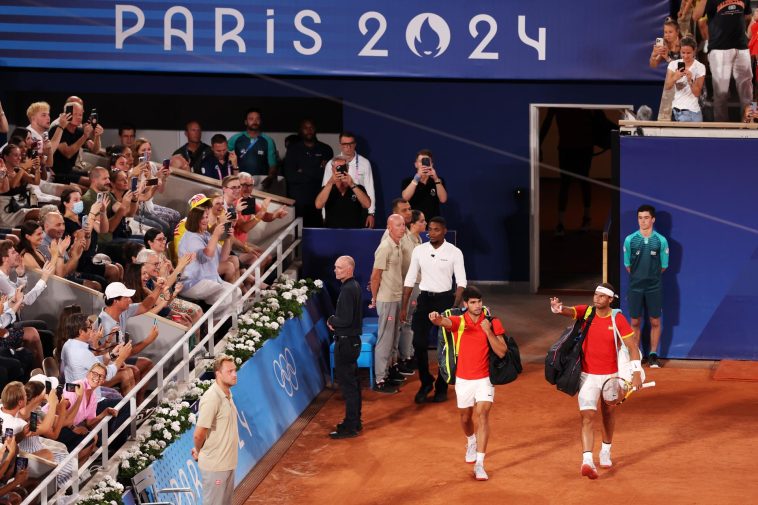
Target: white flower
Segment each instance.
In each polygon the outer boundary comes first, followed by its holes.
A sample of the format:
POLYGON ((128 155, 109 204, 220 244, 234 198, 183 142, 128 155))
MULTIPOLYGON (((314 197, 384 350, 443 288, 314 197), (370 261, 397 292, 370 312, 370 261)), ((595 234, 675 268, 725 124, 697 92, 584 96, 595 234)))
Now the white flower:
POLYGON ((129 469, 130 467, 129 460, 127 459, 122 461, 121 466, 126 469, 129 469))
POLYGON ((172 434, 167 430, 163 430, 163 432, 162 434, 164 439, 169 440, 173 439, 172 438, 172 434))
POLYGON ((276 322, 272 322, 271 321, 270 326, 273 330, 277 330, 279 328, 279 324, 276 322))
POLYGON ((238 364, 238 365, 242 363, 242 359, 240 357, 236 357, 235 360, 236 364, 238 364))
POLYGON ((292 294, 288 292, 284 292, 282 295, 282 297, 286 300, 290 300, 293 298, 292 294))
POLYGON ((195 423, 196 425, 196 416, 194 413, 190 413, 189 418, 189 422, 194 425, 195 423))
POLYGON ((320 289, 321 288, 323 287, 323 283, 320 279, 316 279, 314 282, 315 287, 320 289))

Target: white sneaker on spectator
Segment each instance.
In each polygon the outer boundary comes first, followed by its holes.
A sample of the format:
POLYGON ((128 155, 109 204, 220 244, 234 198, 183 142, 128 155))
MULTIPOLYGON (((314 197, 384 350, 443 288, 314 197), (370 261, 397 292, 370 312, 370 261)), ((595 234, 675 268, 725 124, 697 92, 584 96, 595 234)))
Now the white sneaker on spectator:
POLYGON ((466 447, 465 462, 471 464, 476 463, 476 459, 477 447, 476 442, 472 443, 467 443, 466 447))
POLYGON ((479 464, 476 464, 474 468, 474 473, 475 479, 480 481, 484 481, 488 480, 488 476, 485 470, 484 469, 483 465, 479 464))
POLYGON ((612 466, 612 459, 611 461, 610 451, 602 451, 602 449, 599 453, 599 466, 602 468, 611 468, 612 466))

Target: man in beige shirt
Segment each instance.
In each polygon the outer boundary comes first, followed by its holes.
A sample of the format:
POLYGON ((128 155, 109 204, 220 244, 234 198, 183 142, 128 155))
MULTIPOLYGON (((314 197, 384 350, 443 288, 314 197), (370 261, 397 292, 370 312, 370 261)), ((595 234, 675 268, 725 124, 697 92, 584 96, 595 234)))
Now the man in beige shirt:
POLYGON ((198 463, 202 477, 203 497, 203 505, 227 505, 231 503, 234 489, 234 475, 237 464, 239 439, 237 421, 237 410, 232 398, 230 388, 237 383, 237 371, 233 358, 225 355, 219 355, 214 364, 215 382, 202 397, 200 402, 192 452, 192 456, 198 463))
POLYGON ((387 393, 395 393, 399 391, 392 382, 401 382, 404 378, 396 371, 392 371, 390 366, 398 356, 393 356, 399 327, 399 311, 403 288, 401 240, 406 232, 405 222, 402 216, 393 213, 387 220, 387 235, 380 243, 375 252, 375 259, 370 281, 372 296, 371 307, 376 306, 379 321, 375 351, 375 366, 376 384, 374 389, 378 392, 387 393))

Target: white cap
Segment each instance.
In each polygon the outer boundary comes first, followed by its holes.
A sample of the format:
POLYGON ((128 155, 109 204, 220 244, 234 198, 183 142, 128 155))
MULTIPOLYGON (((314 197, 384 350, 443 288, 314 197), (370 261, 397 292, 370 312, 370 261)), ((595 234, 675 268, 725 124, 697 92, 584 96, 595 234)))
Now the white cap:
POLYGON ((43 384, 47 381, 51 382, 52 387, 52 391, 56 389, 59 383, 58 379, 54 377, 48 377, 42 374, 38 374, 33 376, 29 380, 29 382, 39 382, 43 384))
POLYGON ((136 291, 132 289, 128 289, 123 283, 119 282, 115 282, 108 285, 105 290, 105 299, 111 299, 119 297, 132 297, 136 291))

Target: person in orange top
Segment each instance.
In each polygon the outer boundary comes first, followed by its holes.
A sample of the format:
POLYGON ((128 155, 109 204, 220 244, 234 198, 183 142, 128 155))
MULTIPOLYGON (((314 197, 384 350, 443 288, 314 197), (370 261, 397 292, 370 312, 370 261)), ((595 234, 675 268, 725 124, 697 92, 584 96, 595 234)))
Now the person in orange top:
MULTIPOLYGON (((582 344, 584 356, 578 398, 582 426, 581 431, 583 450, 583 459, 580 474, 594 480, 599 476, 593 460, 594 434, 593 424, 603 384, 606 379, 617 376, 618 368, 615 335, 611 318, 612 314, 611 303, 617 296, 612 285, 604 283, 596 288, 593 298, 595 314, 588 329, 583 329, 585 336, 582 344)), ((641 372, 641 359, 639 351, 639 339, 624 316, 619 311, 614 318, 619 334, 629 349, 633 373, 632 384, 636 389, 642 385, 641 372)), ((602 425, 603 438, 599 458, 601 468, 610 468, 612 464, 610 456, 611 445, 615 426, 614 408, 601 401, 602 425)), ((589 305, 566 306, 556 297, 550 299, 552 312, 574 319, 585 318, 589 305)))
POLYGON ((488 476, 484 469, 484 458, 489 435, 488 417, 494 398, 494 389, 489 376, 489 359, 490 347, 500 358, 504 357, 508 349, 504 339, 505 331, 499 319, 490 317, 484 313, 481 293, 476 287, 468 286, 462 291, 462 298, 466 310, 462 316, 454 316, 444 317, 437 312, 429 312, 429 319, 434 325, 444 327, 456 335, 463 322, 464 328, 460 341, 457 360, 455 389, 462 427, 467 439, 467 446, 465 459, 466 463, 475 463, 474 475, 477 480, 487 480, 488 476))

